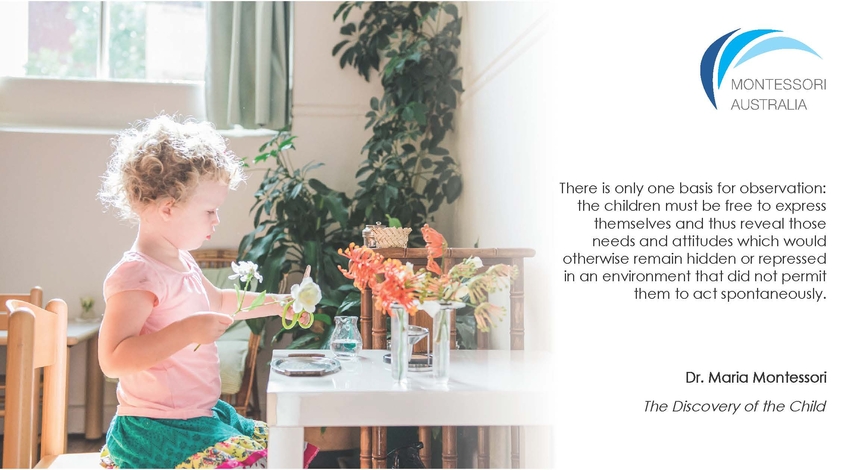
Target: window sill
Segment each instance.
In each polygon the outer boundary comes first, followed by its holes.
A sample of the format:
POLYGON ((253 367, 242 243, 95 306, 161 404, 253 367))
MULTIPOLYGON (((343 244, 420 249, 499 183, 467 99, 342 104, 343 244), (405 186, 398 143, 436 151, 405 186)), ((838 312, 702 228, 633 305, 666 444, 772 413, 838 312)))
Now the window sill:
POLYGON ((203 119, 205 114, 204 105, 204 83, 163 83, 120 81, 43 79, 29 78, 0 77, 0 128, 47 132, 51 130, 68 133, 114 133, 129 126, 136 120, 153 117, 162 113, 203 119))

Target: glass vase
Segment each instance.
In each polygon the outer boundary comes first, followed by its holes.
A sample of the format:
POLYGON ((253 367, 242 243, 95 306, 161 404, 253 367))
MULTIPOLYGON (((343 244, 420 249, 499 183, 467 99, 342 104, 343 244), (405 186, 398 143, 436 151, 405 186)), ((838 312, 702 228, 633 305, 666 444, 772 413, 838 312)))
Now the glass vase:
POLYGON ((355 359, 359 354, 362 348, 362 338, 357 326, 359 317, 355 316, 335 316, 335 327, 330 342, 332 354, 340 360, 348 360, 355 359))
POLYGON ((391 305, 392 312, 391 319, 391 336, 390 349, 392 376, 397 383, 406 380, 410 358, 408 345, 409 317, 408 313, 399 305, 391 305))
POLYGON ((432 368, 435 379, 438 383, 447 383, 449 378, 450 358, 450 346, 451 330, 450 326, 452 311, 465 305, 460 302, 441 302, 439 310, 435 314, 433 318, 433 331, 432 336, 433 340, 432 363, 432 368))

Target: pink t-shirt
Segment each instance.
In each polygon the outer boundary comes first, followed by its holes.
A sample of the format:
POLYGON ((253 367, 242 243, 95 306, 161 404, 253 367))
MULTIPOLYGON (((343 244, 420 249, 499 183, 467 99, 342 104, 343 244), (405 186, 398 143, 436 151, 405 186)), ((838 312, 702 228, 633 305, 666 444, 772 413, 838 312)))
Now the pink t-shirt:
MULTIPOLYGON (((146 370, 121 377, 117 389, 118 415, 154 418, 185 419, 204 416, 212 416, 212 408, 219 398, 221 389, 218 353, 215 343, 209 343, 194 351, 196 344, 190 344, 170 357, 146 370)), ((106 277, 103 288, 105 300, 119 292, 133 290, 149 291, 155 295, 154 308, 138 334, 143 335, 158 331, 175 322, 197 312, 210 310, 209 300, 202 282, 203 276, 197 264, 189 253, 181 251, 180 256, 190 268, 188 272, 181 272, 141 253, 135 252, 126 252, 121 260, 106 277)))

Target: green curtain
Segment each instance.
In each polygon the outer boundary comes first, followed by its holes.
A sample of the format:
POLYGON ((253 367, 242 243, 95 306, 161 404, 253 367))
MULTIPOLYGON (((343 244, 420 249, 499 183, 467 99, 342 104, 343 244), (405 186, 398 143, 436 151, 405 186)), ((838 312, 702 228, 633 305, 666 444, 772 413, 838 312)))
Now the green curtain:
POLYGON ((212 122, 220 129, 232 128, 237 125, 247 129, 267 128, 279 129, 289 125, 291 120, 291 75, 292 2, 208 2, 207 7, 207 58, 205 91, 207 120, 212 122))

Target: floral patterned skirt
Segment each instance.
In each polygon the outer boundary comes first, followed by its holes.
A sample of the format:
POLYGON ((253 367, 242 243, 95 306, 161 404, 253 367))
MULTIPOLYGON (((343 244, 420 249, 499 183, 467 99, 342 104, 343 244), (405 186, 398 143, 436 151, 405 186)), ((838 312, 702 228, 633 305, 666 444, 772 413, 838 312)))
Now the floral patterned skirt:
MULTIPOLYGON (((110 425, 105 445, 101 453, 101 465, 106 468, 267 468, 267 456, 268 427, 266 423, 242 417, 226 402, 220 400, 213 408, 213 417, 201 417, 184 420, 174 419, 157 419, 129 416, 116 416, 110 425)), ((305 450, 305 468, 319 450, 309 444, 305 450)))

